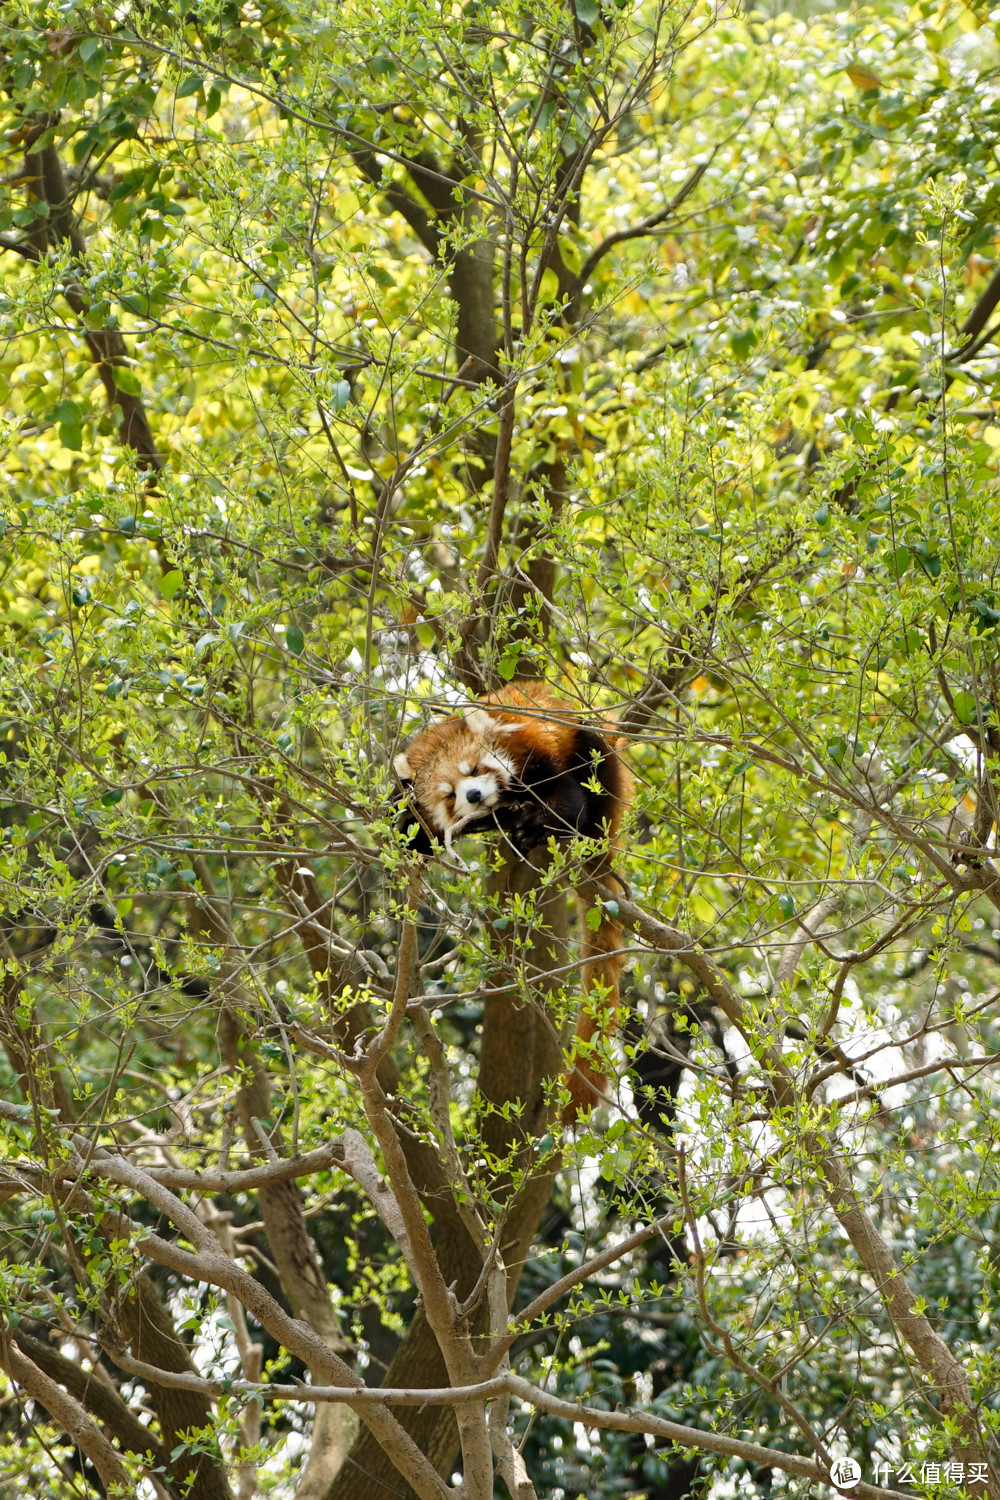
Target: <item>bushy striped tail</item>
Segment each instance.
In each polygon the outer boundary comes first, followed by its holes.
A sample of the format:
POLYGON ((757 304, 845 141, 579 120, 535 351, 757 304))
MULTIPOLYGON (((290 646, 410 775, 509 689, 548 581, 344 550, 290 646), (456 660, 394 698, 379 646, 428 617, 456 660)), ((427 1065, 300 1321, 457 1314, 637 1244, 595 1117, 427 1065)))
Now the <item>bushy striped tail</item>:
MULTIPOLYGON (((607 1094, 608 1078, 593 1056, 592 1039, 609 1037, 620 1025, 622 1008, 620 992, 620 980, 626 964, 621 923, 601 903, 599 924, 595 930, 588 925, 587 917, 591 909, 581 900, 579 905, 583 938, 583 997, 573 1041, 570 1068, 565 1081, 571 1096, 562 1116, 565 1124, 573 1124, 592 1109, 607 1094)), ((607 870, 606 862, 602 862, 602 868, 590 874, 616 889, 618 884, 607 870)))

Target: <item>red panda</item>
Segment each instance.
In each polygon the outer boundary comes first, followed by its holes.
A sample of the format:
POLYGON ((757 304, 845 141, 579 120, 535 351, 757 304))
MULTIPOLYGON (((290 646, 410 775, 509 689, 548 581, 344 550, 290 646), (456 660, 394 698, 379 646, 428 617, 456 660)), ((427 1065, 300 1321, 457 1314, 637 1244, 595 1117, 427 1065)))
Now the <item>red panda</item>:
MULTIPOLYGON (((632 799, 633 781, 620 753, 624 741, 609 724, 596 727, 582 723, 578 712, 540 683, 516 682, 485 698, 462 715, 449 718, 421 732, 393 762, 409 802, 400 824, 409 830, 411 846, 428 855, 438 841, 452 854, 454 839, 463 834, 496 830, 520 859, 552 837, 563 840, 579 836, 602 841, 605 849, 586 860, 586 876, 613 884, 612 863, 621 826, 632 799)), ((610 1030, 620 1015, 619 980, 624 967, 621 924, 603 908, 596 932, 582 920, 584 1000, 575 1034, 581 1043, 610 1030), (598 984, 606 994, 599 1001, 602 1014, 598 1019, 588 998, 598 984)), ((567 1081, 571 1098, 564 1118, 570 1123, 591 1108, 608 1083, 584 1058, 577 1057, 567 1081)))

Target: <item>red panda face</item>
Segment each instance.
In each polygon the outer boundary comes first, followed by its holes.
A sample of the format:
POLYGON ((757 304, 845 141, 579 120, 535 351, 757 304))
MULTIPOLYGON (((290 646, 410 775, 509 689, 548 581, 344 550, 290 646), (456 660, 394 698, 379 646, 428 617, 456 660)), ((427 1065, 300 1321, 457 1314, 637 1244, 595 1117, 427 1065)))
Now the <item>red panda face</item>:
POLYGON ((509 787, 513 778, 513 768, 500 752, 484 750, 478 757, 459 763, 459 775, 453 786, 449 783, 442 782, 439 789, 446 797, 453 796, 453 817, 462 824, 490 815, 498 805, 503 794, 509 787))
POLYGON ((451 851, 453 841, 469 824, 491 816, 516 778, 514 763, 499 740, 504 729, 482 714, 489 732, 484 734, 478 723, 473 728, 466 722, 452 720, 453 730, 424 754, 421 739, 415 741, 410 750, 396 757, 394 764, 400 779, 412 787, 412 796, 430 827, 440 834, 447 850, 451 851))

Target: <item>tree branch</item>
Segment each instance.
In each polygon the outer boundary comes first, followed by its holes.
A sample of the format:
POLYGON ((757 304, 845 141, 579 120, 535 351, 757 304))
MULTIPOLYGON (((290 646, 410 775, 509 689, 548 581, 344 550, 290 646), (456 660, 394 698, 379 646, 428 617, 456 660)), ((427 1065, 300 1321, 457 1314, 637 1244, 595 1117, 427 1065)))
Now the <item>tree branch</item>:
POLYGON ((986 287, 973 308, 962 327, 961 333, 966 342, 955 350, 945 355, 945 363, 962 363, 974 353, 977 346, 977 337, 984 329, 991 315, 1000 301, 1000 266, 998 266, 986 287))
MULTIPOLYGON (((18 1328, 13 1334, 14 1340, 25 1355, 47 1375, 63 1387, 111 1432, 123 1448, 142 1458, 150 1458, 153 1466, 166 1470, 168 1453, 152 1429, 142 1423, 129 1406, 105 1379, 67 1358, 51 1345, 18 1328)), ((164 1372, 156 1370, 157 1377, 162 1380, 164 1372)), ((143 1368, 152 1371, 156 1368, 143 1364, 143 1368)))
POLYGON ((629 228, 615 232, 605 238, 591 253, 583 264, 578 276, 579 286, 584 286, 602 259, 617 245, 647 235, 667 223, 682 203, 694 190, 707 170, 717 152, 713 152, 706 161, 696 166, 668 204, 661 210, 629 228))
POLYGON ((634 1232, 614 1246, 592 1257, 554 1282, 516 1315, 516 1327, 496 1342, 484 1358, 484 1369, 492 1369, 525 1331, 526 1326, 579 1284, 649 1240, 674 1228, 678 1218, 677 1210, 673 1210, 651 1224, 634 1232))
MULTIPOLYGON (((889 1247, 859 1199, 846 1161, 816 1130, 809 1130, 802 1139, 825 1182, 829 1204, 875 1284, 895 1329, 910 1348, 956 1431, 955 1450, 958 1461, 985 1465, 992 1500, 1000 1494, 996 1471, 990 1460, 989 1437, 981 1432, 967 1373, 919 1307, 918 1300, 889 1247)), ((656 949, 674 954, 696 977, 750 1047, 767 1075, 774 1108, 784 1112, 798 1108, 800 1093, 775 1040, 762 1040, 729 978, 688 934, 650 916, 632 901, 595 881, 580 889, 604 900, 617 900, 622 925, 637 931, 656 949)))
MULTIPOLYGON (((35 259, 39 259, 58 243, 66 243, 71 253, 73 266, 61 289, 66 301, 83 324, 83 337, 100 376, 109 405, 117 405, 122 413, 119 435, 120 442, 134 451, 153 474, 164 468, 164 457, 157 449, 142 398, 118 388, 114 371, 130 367, 124 338, 117 328, 88 329, 84 320, 92 302, 80 282, 86 267, 86 245, 73 211, 72 200, 55 143, 50 142, 37 151, 27 150, 24 177, 30 199, 45 203, 49 210, 48 217, 37 231, 33 231, 35 259)), ((45 116, 31 128, 36 140, 55 123, 45 116)))
POLYGON ((270 1183, 306 1177, 335 1165, 344 1165, 346 1171, 353 1173, 347 1164, 349 1151, 348 1138, 355 1132, 345 1131, 340 1137, 326 1145, 297 1156, 283 1157, 248 1169, 229 1171, 150 1166, 145 1169, 154 1180, 168 1187, 189 1189, 209 1193, 233 1194, 252 1191, 270 1183))
MULTIPOLYGON (((772 1467, 827 1485, 830 1477, 820 1464, 802 1456, 722 1434, 672 1422, 647 1411, 633 1413, 594 1408, 553 1396, 520 1377, 509 1372, 461 1387, 365 1388, 351 1391, 339 1386, 313 1386, 237 1381, 211 1381, 199 1376, 170 1377, 185 1387, 216 1397, 228 1394, 269 1397, 280 1401, 350 1403, 361 1409, 393 1405, 402 1407, 451 1406, 469 1402, 485 1402, 512 1395, 530 1407, 594 1429, 646 1433, 683 1447, 740 1459, 755 1466, 772 1467)), ((861 1482, 851 1490, 860 1500, 913 1500, 897 1491, 861 1482)), ((132 1373, 145 1381, 157 1373, 135 1361, 129 1361, 132 1373)))
POLYGON ((8 1328, 5 1323, 0 1330, 0 1361, 11 1380, 45 1408, 54 1422, 63 1428, 94 1466, 105 1488, 126 1500, 137 1493, 116 1451, 79 1402, 46 1373, 13 1342, 8 1328))
MULTIPOLYGON (((148 1234, 123 1216, 116 1226, 119 1238, 122 1233, 122 1220, 137 1249, 165 1267, 234 1294, 257 1321, 277 1341, 321 1376, 346 1390, 350 1406, 354 1393, 363 1387, 360 1378, 307 1323, 291 1317, 261 1284, 223 1251, 217 1237, 176 1195, 122 1157, 100 1152, 86 1164, 77 1156, 69 1162, 73 1170, 121 1184, 161 1211, 195 1248, 193 1253, 155 1234, 148 1234)), ((378 1442, 422 1500, 442 1500, 449 1490, 415 1443, 388 1411, 357 1405, 364 1421, 370 1426, 378 1442)))
POLYGON ((441 236, 433 219, 420 203, 395 181, 383 186, 383 171, 373 150, 357 147, 350 154, 359 170, 368 182, 377 187, 393 210, 400 213, 424 247, 435 261, 440 260, 441 236))

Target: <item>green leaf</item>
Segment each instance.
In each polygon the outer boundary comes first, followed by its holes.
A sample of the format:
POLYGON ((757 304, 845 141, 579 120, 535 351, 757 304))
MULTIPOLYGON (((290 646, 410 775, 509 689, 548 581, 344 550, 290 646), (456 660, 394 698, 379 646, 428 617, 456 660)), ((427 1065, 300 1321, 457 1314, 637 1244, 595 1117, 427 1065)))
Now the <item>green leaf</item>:
POLYGON ((82 426, 83 414, 79 405, 70 399, 63 399, 53 409, 52 415, 59 425, 59 439, 64 447, 77 451, 82 450, 82 426))
POLYGON ((191 73, 182 78, 178 85, 175 94, 176 99, 182 99, 196 94, 203 86, 204 80, 202 76, 191 73))
POLYGON ((539 298, 542 303, 556 301, 559 295, 559 282, 557 273, 549 266, 542 274, 539 289, 539 298))
POLYGON ((758 334, 754 328, 748 328, 731 333, 729 342, 734 354, 739 361, 748 357, 757 341, 758 334))
POLYGON ((982 599, 976 599, 971 602, 970 609, 975 617, 974 623, 980 632, 997 625, 1000 621, 1000 612, 995 609, 982 599))
POLYGON ((941 571, 941 558, 937 553, 933 552, 925 541, 919 540, 911 544, 911 550, 914 561, 924 574, 932 578, 937 578, 941 571))
POLYGON ((49 215, 49 205, 43 200, 15 210, 12 215, 12 222, 19 227, 26 227, 34 224, 37 219, 46 219, 49 215))
POLYGON ((561 260, 568 270, 575 275, 579 274, 583 263, 582 256, 578 246, 564 236, 559 239, 559 252, 561 260))
POLYGON ((847 750, 847 744, 846 739, 842 736, 835 736, 827 740, 826 749, 832 761, 838 766, 842 766, 847 750))
POLYGON ((977 717, 977 700, 974 694, 964 691, 959 691, 953 695, 954 712, 960 724, 967 725, 974 723, 977 717))
POLYGON ((112 371, 115 385, 118 390, 128 395, 137 396, 141 393, 141 384, 137 372, 125 365, 114 365, 112 371))
POLYGON ((182 571, 174 569, 162 576, 159 585, 159 590, 162 597, 167 600, 172 600, 184 582, 182 571))
POLYGON ((302 630, 297 625, 292 625, 285 631, 285 643, 288 651, 297 656, 301 654, 304 648, 305 640, 302 630))

